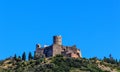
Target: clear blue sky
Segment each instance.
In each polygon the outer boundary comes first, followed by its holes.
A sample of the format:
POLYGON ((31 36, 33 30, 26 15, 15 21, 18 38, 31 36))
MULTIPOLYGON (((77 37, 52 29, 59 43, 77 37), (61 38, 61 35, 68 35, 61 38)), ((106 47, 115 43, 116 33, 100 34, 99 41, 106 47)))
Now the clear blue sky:
POLYGON ((63 37, 63 45, 68 45, 72 46, 72 45, 76 44, 77 46, 82 52, 83 57, 87 57, 87 58, 96 56, 100 58, 107 56, 111 53, 114 57, 120 59, 120 0, 0 0, 0 59, 3 59, 7 57, 12 56, 16 53, 17 55, 21 55, 24 51, 28 53, 29 51, 34 52, 36 43, 51 45, 52 43, 52 36, 55 35, 62 35, 63 37))

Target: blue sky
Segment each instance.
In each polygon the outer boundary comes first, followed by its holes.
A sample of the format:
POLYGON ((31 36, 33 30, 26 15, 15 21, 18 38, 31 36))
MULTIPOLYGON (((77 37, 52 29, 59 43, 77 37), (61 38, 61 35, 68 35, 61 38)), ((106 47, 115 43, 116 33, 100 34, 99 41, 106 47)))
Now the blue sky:
POLYGON ((120 8, 120 1, 118 0, 43 0, 0 0, 0 59, 3 59, 7 57, 12 56, 16 53, 17 55, 21 55, 24 51, 27 53, 30 51, 34 53, 35 49, 35 45, 38 43, 42 44, 42 47, 44 44, 51 45, 52 43, 52 36, 55 35, 62 35, 63 39, 63 45, 68 45, 72 46, 72 45, 76 44, 77 46, 82 52, 83 57, 87 57, 87 58, 96 56, 100 58, 103 58, 104 56, 108 57, 110 53, 112 54, 114 58, 116 58, 120 59, 120 8))

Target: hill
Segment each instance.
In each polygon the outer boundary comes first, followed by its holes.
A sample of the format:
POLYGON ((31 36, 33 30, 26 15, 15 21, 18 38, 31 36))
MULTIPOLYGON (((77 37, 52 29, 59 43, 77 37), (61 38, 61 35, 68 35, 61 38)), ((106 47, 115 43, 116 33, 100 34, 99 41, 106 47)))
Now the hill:
MULTIPOLYGON (((104 60, 100 60, 95 57, 93 58, 88 59, 84 58, 76 58, 64 57, 61 55, 57 55, 57 56, 49 58, 42 58, 35 60, 31 59, 33 60, 30 60, 26 61, 19 58, 9 58, 5 60, 1 61, 0 62, 0 72, 120 72, 120 68, 119 63, 109 63, 105 61, 105 58, 104 60)), ((107 61, 107 58, 106 59, 107 61)))

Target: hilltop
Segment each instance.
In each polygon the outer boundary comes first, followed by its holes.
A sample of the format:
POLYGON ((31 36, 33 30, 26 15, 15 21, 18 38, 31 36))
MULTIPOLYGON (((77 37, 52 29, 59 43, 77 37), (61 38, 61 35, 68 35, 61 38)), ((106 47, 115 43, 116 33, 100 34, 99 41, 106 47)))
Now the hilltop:
POLYGON ((102 60, 97 59, 96 57, 88 59, 84 58, 77 58, 65 57, 61 55, 56 55, 55 57, 45 58, 41 58, 36 60, 32 59, 27 61, 25 60, 20 59, 22 58, 16 58, 14 57, 6 59, 7 60, 0 61, 0 72, 120 72, 120 62, 116 62, 115 60, 110 60, 110 58, 105 58, 102 60))

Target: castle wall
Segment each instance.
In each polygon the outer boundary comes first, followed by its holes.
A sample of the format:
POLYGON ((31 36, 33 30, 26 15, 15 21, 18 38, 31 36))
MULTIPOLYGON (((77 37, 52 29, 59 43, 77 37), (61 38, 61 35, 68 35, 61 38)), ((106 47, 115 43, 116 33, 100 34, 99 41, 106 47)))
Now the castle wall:
POLYGON ((63 48, 59 45, 54 44, 53 47, 53 56, 58 55, 56 54, 61 54, 62 49, 63 48))
POLYGON ((36 49, 35 53, 36 51, 35 55, 40 58, 41 57, 43 56, 48 57, 57 56, 55 55, 62 54, 63 56, 70 57, 74 57, 75 58, 82 57, 80 50, 79 51, 76 47, 76 45, 72 46, 63 46, 62 43, 62 37, 60 36, 54 36, 53 39, 53 45, 49 46, 46 46, 43 48, 42 49, 40 44, 38 44, 36 45, 36 49))
POLYGON ((75 58, 79 58, 79 55, 75 54, 76 53, 71 53, 71 57, 75 58))
POLYGON ((44 50, 44 53, 46 57, 51 57, 53 55, 53 51, 52 46, 48 46, 50 47, 46 47, 44 50))
POLYGON ((43 57, 44 55, 44 48, 37 48, 35 54, 37 58, 43 57))

